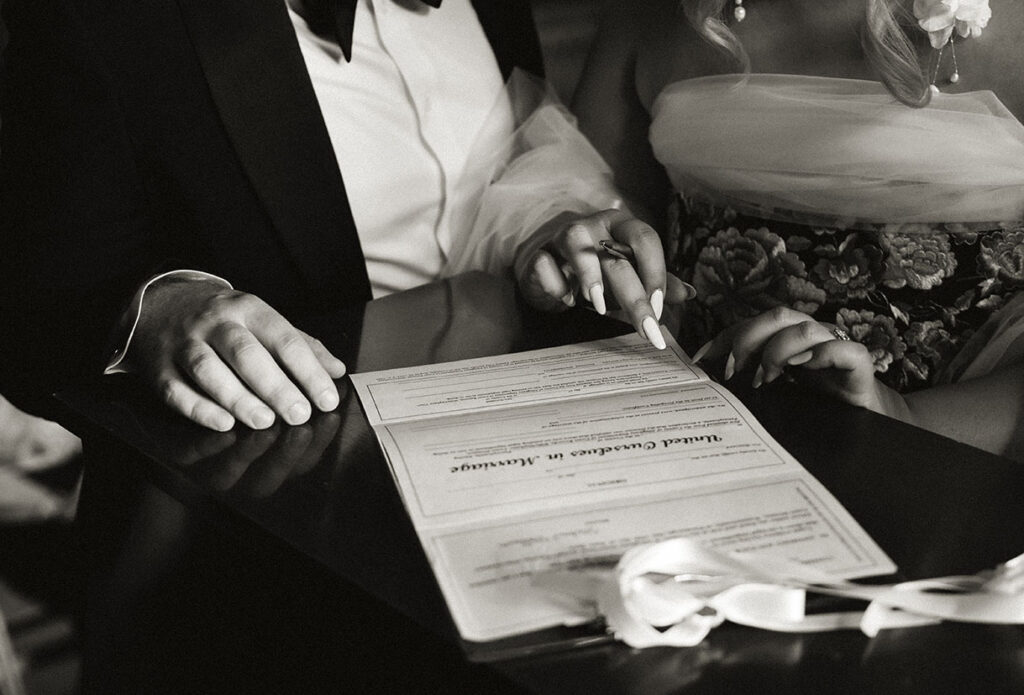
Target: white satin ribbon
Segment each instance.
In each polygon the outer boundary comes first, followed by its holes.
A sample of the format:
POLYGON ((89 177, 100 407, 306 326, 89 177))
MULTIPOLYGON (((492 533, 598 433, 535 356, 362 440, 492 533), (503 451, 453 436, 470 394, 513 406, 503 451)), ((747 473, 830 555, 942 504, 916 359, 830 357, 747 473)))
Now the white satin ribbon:
POLYGON ((990 571, 970 576, 952 576, 887 585, 865 585, 833 580, 830 576, 810 566, 753 553, 724 553, 685 539, 674 539, 636 547, 623 554, 614 572, 552 572, 535 577, 536 584, 595 603, 616 638, 635 648, 655 646, 694 646, 725 620, 752 627, 783 632, 813 632, 858 628, 872 638, 882 629, 936 624, 944 620, 997 624, 1024 624, 1024 554, 990 571), (805 591, 869 601, 866 611, 805 614, 805 591))

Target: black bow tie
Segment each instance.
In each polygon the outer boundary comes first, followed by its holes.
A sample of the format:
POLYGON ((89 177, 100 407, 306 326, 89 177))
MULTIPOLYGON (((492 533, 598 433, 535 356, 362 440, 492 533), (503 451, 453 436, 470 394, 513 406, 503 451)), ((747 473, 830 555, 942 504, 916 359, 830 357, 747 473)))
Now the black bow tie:
MULTIPOLYGON (((306 13, 306 20, 312 30, 316 33, 332 37, 336 39, 347 62, 351 62, 352 52, 352 39, 357 0, 303 0, 306 13)), ((432 7, 438 8, 443 0, 419 0, 432 7)))

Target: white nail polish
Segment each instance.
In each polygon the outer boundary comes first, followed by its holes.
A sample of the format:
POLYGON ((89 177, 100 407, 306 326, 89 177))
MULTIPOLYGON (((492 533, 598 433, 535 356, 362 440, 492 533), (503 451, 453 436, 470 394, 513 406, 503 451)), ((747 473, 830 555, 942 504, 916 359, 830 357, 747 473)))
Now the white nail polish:
POLYGON ((666 349, 666 344, 662 335, 658 324, 653 317, 646 317, 643 321, 642 326, 647 339, 650 341, 653 346, 660 350, 666 349))
POLYGON ((699 363, 709 351, 713 344, 713 340, 710 340, 700 347, 696 353, 692 356, 692 362, 695 364, 699 363))
POLYGON ((734 376, 735 370, 735 366, 736 360, 734 354, 730 352, 727 359, 724 369, 723 376, 726 381, 730 380, 734 376))
POLYGON ((762 365, 758 365, 752 380, 752 386, 755 390, 763 384, 765 371, 762 365))
POLYGON ((575 306, 575 298, 574 293, 570 291, 562 297, 561 301, 567 306, 571 307, 575 306))
POLYGON ((603 315, 607 314, 607 309, 603 289, 603 285, 600 283, 596 283, 590 287, 589 291, 591 303, 598 314, 603 315))
POLYGON ((663 312, 664 300, 664 294, 661 289, 657 289, 651 294, 650 301, 656 319, 660 320, 663 312))

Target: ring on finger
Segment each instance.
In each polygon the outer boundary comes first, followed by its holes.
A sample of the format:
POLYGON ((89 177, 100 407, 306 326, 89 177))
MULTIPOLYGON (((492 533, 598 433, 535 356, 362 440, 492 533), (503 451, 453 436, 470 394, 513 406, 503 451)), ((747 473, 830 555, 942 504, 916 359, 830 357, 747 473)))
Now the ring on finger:
POLYGON ((850 341, 852 340, 849 334, 843 329, 839 327, 833 327, 831 331, 837 340, 842 341, 850 341))

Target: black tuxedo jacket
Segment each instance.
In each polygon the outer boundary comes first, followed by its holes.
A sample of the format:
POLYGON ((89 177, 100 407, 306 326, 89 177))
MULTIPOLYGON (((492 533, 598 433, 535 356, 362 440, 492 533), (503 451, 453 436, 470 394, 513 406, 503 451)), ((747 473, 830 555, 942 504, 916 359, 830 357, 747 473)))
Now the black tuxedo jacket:
MULTIPOLYGON (((4 0, 3 9, 11 41, 4 57, 0 119, 0 321, 0 391, 30 409, 75 375, 98 371, 106 359, 111 329, 138 285, 154 272, 173 267, 199 268, 222 276, 288 315, 319 312, 370 298, 365 266, 338 165, 283 0, 4 0)), ((480 0, 473 3, 505 77, 517 66, 542 75, 541 55, 527 0, 480 0)))

